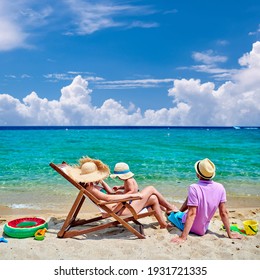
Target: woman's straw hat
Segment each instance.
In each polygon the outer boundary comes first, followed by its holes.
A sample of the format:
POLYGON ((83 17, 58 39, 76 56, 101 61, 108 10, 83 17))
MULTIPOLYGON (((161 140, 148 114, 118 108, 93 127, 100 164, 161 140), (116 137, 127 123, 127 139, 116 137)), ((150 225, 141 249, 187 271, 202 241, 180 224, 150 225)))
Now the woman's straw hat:
POLYGON ((75 181, 80 182, 88 183, 91 182, 95 182, 103 179, 107 177, 109 177, 108 176, 110 172, 109 167, 99 160, 88 158, 90 157, 84 157, 78 162, 80 162, 80 166, 73 167, 69 166, 67 167, 67 171, 68 173, 75 181))
POLYGON ((204 159, 196 162, 194 166, 197 174, 201 176, 202 178, 206 179, 210 179, 214 178, 215 174, 215 170, 216 170, 214 163, 207 158, 204 159))
POLYGON ((123 180, 129 179, 130 178, 134 176, 134 173, 131 172, 129 168, 128 164, 127 164, 123 162, 120 162, 116 164, 114 168, 114 173, 109 176, 112 178, 114 178, 118 177, 123 180))

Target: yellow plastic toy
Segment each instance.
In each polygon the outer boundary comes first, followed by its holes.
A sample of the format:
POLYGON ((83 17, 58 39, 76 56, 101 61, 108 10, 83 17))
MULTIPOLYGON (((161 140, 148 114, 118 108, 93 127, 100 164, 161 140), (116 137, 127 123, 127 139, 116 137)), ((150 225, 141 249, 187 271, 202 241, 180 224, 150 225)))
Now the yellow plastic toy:
POLYGON ((47 230, 45 227, 44 229, 40 229, 36 231, 35 235, 35 239, 38 240, 44 240, 45 236, 45 234, 47 231, 47 230))
POLYGON ((257 221, 251 220, 247 220, 243 222, 244 228, 247 235, 253 235, 257 234, 258 230, 258 225, 257 221))

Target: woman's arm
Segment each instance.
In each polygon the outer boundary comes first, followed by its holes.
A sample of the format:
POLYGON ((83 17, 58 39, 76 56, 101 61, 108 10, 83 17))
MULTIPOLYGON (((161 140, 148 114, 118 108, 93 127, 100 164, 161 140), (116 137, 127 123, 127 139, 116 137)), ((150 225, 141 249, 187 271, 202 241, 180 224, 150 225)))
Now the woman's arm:
POLYGON ((124 186, 114 186, 113 189, 114 192, 117 193, 124 193, 124 186))
POLYGON ((92 186, 88 187, 87 186, 87 190, 94 195, 99 199, 107 202, 111 202, 116 200, 127 199, 139 198, 140 200, 142 197, 143 196, 139 193, 129 194, 106 194, 98 190, 94 187, 90 187, 92 186))
POLYGON ((105 190, 108 194, 113 194, 116 192, 111 188, 109 186, 105 181, 101 180, 100 183, 105 190))

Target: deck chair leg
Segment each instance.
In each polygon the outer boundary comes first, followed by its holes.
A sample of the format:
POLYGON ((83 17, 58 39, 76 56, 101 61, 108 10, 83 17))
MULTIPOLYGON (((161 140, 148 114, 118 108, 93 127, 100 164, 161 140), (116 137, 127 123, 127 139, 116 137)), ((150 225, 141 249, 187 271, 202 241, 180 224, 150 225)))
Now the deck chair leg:
MULTIPOLYGON (((140 232, 138 231, 134 228, 127 222, 125 221, 127 220, 123 219, 114 213, 112 212, 110 212, 111 216, 117 220, 119 224, 123 225, 123 226, 135 235, 140 239, 145 239, 145 235, 142 233, 142 229, 140 232)), ((140 226, 141 224, 138 222, 136 223, 140 226)))
POLYGON ((75 220, 85 199, 84 195, 82 191, 80 191, 74 202, 68 215, 61 229, 58 233, 57 236, 60 238, 62 238, 67 230, 69 229, 72 224, 75 220))
POLYGON ((133 220, 133 221, 138 227, 138 231, 144 236, 145 236, 144 232, 144 228, 143 224, 136 220, 133 220))

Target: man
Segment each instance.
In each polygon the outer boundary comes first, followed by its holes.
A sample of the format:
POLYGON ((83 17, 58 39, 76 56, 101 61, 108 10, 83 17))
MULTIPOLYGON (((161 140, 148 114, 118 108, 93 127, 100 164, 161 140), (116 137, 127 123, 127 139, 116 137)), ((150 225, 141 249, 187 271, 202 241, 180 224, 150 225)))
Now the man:
POLYGON ((189 186, 188 196, 178 213, 171 212, 168 217, 169 221, 181 230, 182 230, 182 235, 172 238, 171 242, 176 243, 186 242, 189 232, 199 235, 204 235, 209 227, 210 222, 218 207, 221 219, 226 229, 229 238, 240 239, 243 237, 239 233, 230 231, 230 225, 228 216, 228 212, 225 205, 226 199, 226 192, 223 185, 212 180, 215 175, 215 164, 206 158, 195 163, 195 168, 196 174, 199 180, 198 182, 189 186))

